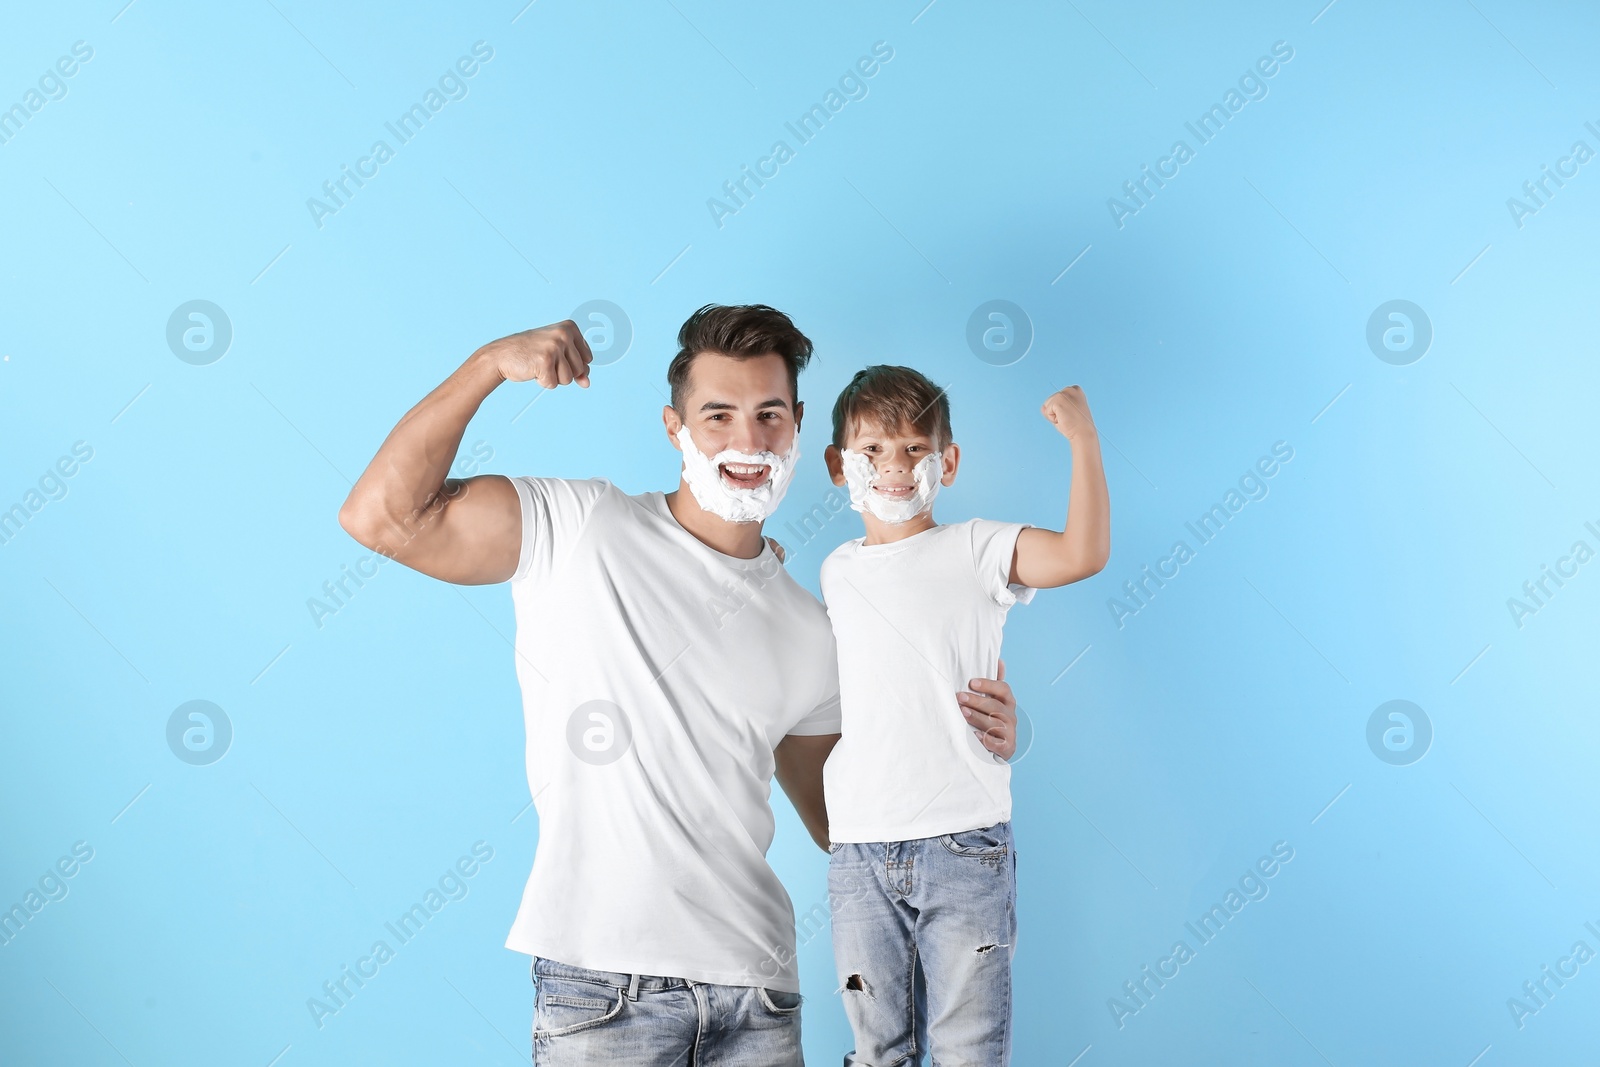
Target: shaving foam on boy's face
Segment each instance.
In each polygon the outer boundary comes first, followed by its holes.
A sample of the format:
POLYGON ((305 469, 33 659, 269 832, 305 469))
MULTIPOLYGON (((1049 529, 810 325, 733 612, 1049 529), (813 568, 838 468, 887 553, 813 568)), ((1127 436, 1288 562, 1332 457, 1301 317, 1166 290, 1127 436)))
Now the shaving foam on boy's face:
POLYGON ((906 470, 906 464, 885 461, 885 470, 879 471, 873 455, 843 447, 840 453, 845 471, 845 485, 850 487, 850 508, 861 512, 870 512, 878 521, 897 525, 908 522, 932 507, 944 474, 944 452, 926 454, 910 468, 910 482, 893 474, 894 469, 906 470))
POLYGON ((700 507, 729 522, 761 522, 775 511, 782 499, 793 476, 799 456, 799 434, 795 434, 788 451, 781 456, 771 451, 749 453, 727 448, 709 457, 698 449, 686 424, 680 427, 675 436, 683 451, 683 477, 700 507))

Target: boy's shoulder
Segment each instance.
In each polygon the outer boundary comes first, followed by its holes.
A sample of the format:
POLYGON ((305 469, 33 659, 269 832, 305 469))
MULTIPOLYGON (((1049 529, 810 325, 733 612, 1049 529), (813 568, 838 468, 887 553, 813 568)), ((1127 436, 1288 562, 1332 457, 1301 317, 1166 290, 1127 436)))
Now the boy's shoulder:
POLYGON ((823 559, 821 567, 824 572, 835 569, 842 563, 850 559, 864 542, 866 537, 862 536, 843 542, 834 549, 823 559))

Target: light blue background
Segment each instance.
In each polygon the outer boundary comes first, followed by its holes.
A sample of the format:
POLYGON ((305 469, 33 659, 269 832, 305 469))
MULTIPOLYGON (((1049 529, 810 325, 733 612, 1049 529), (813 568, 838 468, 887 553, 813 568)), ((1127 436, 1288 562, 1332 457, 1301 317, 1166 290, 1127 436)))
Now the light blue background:
MULTIPOLYGON (((0 906, 13 904, 78 840, 95 855, 0 953, 0 1061, 23 1064, 516 1064, 528 1055, 528 959, 502 948, 534 850, 505 587, 457 589, 389 564, 319 629, 306 602, 366 553, 337 526, 337 507, 390 426, 480 343, 608 298, 632 318, 633 348, 586 391, 504 387, 467 430, 495 472, 609 477, 631 492, 673 485, 676 461, 657 420, 674 331, 703 302, 772 302, 816 341, 802 468, 771 532, 823 498, 826 408, 863 363, 911 362, 949 386, 966 465, 938 514, 1060 523, 1070 452, 1036 409, 1051 389, 1081 383, 1103 432, 1115 547, 1104 573, 1012 613, 1005 655, 1035 736, 1013 779, 1021 875, 1015 1061, 1024 1064, 1552 1064, 1595 1047, 1600 961, 1591 962, 1519 1030, 1506 1001, 1600 926, 1595 643, 1600 563, 1590 562, 1519 628, 1506 602, 1600 523, 1594 410, 1599 162, 1590 162, 1519 228, 1505 202, 1600 126, 1592 5, 1473 2, 985 5, 950 0, 767 7, 682 1, 340 7, 289 0, 222 6, 114 1, 12 7, 0 37, 0 106, 10 106, 81 39, 95 54, 0 150, 5 282, 0 288, 0 509, 16 504, 78 440, 94 454, 1 550, 4 721, 0 906), (320 1030, 305 1005, 480 839, 495 859, 320 1030), (494 58, 321 229, 305 204, 480 39, 494 58), (1277 841, 1295 858, 1121 1028, 1107 1002, 1171 947, 1277 841), (216 701, 234 724, 231 750, 209 767, 180 763, 164 740, 168 715, 191 698, 216 701), (1019 363, 994 367, 967 348, 966 318, 991 298, 1024 307, 1037 336, 1019 363), (1367 717, 1390 698, 1418 703, 1436 734, 1419 763, 1390 766, 1367 747, 1367 717), (1421 305, 1435 334, 1422 360, 1395 367, 1366 346, 1367 316, 1391 298, 1421 305), (223 307, 235 334, 221 361, 195 367, 167 348, 167 317, 191 298, 223 307), (1295 54, 1213 141, 1200 148, 1185 129, 1280 40, 1295 54), (1209 545, 1184 530, 1280 440, 1295 454, 1209 545), (880 40, 895 55, 808 145, 784 130, 880 40), (1181 137, 1196 157, 1119 230, 1106 202, 1181 137), (1120 629, 1106 603, 1181 537, 1196 557, 1120 629), (781 138, 797 155, 719 228, 706 201, 781 138)), ((801 945, 808 1059, 833 1064, 849 1046, 826 930, 801 945)), ((780 796, 773 859, 801 912, 825 901, 825 862, 780 796)), ((810 589, 826 549, 859 531, 848 512, 789 561, 810 589)))

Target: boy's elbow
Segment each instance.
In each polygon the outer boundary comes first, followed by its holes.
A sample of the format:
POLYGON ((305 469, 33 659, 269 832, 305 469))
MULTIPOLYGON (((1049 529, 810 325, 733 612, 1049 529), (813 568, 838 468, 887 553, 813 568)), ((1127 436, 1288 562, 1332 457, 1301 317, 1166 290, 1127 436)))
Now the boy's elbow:
POLYGON ((1072 584, 1100 573, 1109 562, 1109 550, 1091 555, 1072 554, 1062 557, 1050 574, 1047 582, 1038 583, 1035 587, 1060 587, 1072 584))

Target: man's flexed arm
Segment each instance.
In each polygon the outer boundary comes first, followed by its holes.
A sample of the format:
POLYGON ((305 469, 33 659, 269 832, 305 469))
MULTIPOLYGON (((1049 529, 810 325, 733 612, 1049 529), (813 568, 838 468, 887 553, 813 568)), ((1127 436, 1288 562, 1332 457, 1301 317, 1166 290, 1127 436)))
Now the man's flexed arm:
POLYGON ((488 584, 508 580, 516 570, 522 538, 520 505, 515 489, 504 475, 485 475, 463 480, 447 477, 468 424, 486 397, 503 382, 536 380, 547 389, 575 382, 587 388, 592 352, 575 323, 569 320, 495 340, 477 350, 447 379, 400 419, 351 491, 339 513, 340 524, 357 541, 431 577, 458 584, 488 584))

